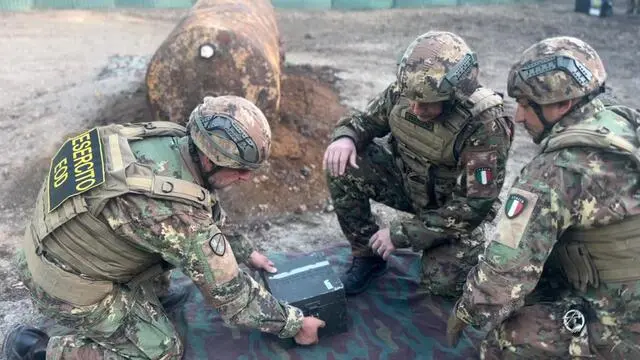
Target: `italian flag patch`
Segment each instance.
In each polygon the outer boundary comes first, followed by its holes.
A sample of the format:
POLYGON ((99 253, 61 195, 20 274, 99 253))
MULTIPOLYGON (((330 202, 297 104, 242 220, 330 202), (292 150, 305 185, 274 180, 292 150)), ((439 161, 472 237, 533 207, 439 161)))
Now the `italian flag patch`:
POLYGON ((516 217, 523 212, 527 204, 526 198, 520 195, 516 194, 511 194, 508 198, 505 207, 505 213, 508 218, 512 219, 516 217))
POLYGON ((490 167, 483 167, 481 168, 477 168, 474 172, 476 181, 481 184, 483 185, 487 185, 491 183, 493 179, 493 175, 490 167))

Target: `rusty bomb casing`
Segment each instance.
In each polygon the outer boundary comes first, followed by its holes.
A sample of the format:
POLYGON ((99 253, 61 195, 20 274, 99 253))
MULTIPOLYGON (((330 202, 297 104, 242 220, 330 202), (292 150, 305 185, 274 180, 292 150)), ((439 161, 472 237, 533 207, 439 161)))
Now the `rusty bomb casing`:
POLYGON ((244 97, 251 101, 263 111, 271 124, 279 117, 281 63, 283 59, 280 49, 280 37, 273 7, 269 0, 199 0, 172 31, 154 54, 147 69, 146 78, 148 105, 154 120, 166 120, 184 124, 188 121, 189 114, 205 96, 235 95, 244 97))

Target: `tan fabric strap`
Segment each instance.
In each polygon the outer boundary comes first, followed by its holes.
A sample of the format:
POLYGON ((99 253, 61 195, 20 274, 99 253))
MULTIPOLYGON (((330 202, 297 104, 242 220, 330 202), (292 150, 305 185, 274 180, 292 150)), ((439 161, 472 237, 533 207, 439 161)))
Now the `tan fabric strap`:
POLYGON ((126 181, 131 190, 145 192, 159 197, 170 198, 178 198, 197 203, 205 207, 211 207, 211 193, 204 188, 196 184, 186 181, 170 177, 159 176, 147 177, 137 177, 127 177, 126 181))
POLYGON ((467 101, 471 106, 466 109, 471 113, 471 117, 475 117, 490 108, 503 104, 503 100, 501 96, 497 94, 492 90, 487 88, 479 88, 470 95, 467 101))
POLYGON ((173 122, 167 121, 153 121, 153 122, 130 124, 128 124, 119 129, 119 134, 129 139, 142 138, 152 136, 172 136, 181 137, 186 135, 186 128, 183 126, 173 122))
POLYGON ((132 279, 128 282, 126 284, 127 287, 133 290, 137 288, 142 285, 142 284, 154 279, 158 276, 162 274, 166 271, 160 263, 158 263, 139 274, 132 279))

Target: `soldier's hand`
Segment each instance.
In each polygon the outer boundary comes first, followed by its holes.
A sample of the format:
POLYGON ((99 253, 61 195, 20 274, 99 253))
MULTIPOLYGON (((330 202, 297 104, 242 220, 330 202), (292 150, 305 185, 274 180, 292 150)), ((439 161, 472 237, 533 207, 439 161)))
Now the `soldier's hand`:
POLYGON ((390 228, 384 228, 379 230, 371 237, 369 241, 369 245, 373 251, 381 256, 385 261, 396 249, 390 238, 390 228))
POLYGON ((267 258, 266 256, 256 251, 253 251, 250 256, 248 261, 249 265, 256 269, 260 270, 264 270, 270 273, 274 273, 278 270, 274 267, 274 263, 267 258))
POLYGON ((323 163, 323 171, 328 169, 331 176, 342 176, 345 172, 347 163, 354 168, 358 168, 356 161, 357 153, 354 141, 348 137, 342 137, 332 142, 327 148, 324 154, 323 163))
POLYGON ((454 347, 458 344, 460 336, 462 332, 467 325, 466 323, 465 323, 456 316, 455 307, 453 312, 452 311, 447 323, 447 330, 446 335, 448 344, 450 347, 454 347))
POLYGON ((318 335, 318 329, 325 327, 325 322, 317 318, 311 316, 303 317, 303 322, 301 328, 295 336, 294 339, 297 344, 304 345, 309 345, 318 343, 319 340, 318 335))

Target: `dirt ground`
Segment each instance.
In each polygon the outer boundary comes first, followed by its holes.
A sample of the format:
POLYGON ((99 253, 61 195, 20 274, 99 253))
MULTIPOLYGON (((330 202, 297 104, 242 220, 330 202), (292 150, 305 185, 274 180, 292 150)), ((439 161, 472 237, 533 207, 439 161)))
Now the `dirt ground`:
MULTIPOLYGON (((264 251, 310 251, 344 240, 329 205, 320 163, 332 124, 349 108, 362 109, 368 100, 393 80, 395 61, 406 45, 417 35, 431 29, 450 30, 463 36, 478 54, 483 84, 504 92, 508 67, 521 51, 536 41, 549 36, 570 35, 583 38, 599 51, 609 72, 608 84, 621 101, 640 108, 637 52, 640 47, 640 19, 624 15, 622 1, 613 17, 600 19, 573 12, 573 1, 557 0, 525 5, 495 5, 353 12, 277 10, 277 18, 286 46, 287 69, 283 82, 283 123, 274 129, 273 160, 253 180, 220 195, 235 224, 243 225, 264 251)), ((142 84, 147 61, 185 11, 171 10, 104 11, 42 11, 27 13, 0 13, 0 154, 0 280, 0 340, 9 326, 17 322, 34 322, 37 317, 11 267, 10 258, 23 231, 50 157, 65 135, 96 124, 144 120, 146 115, 139 102, 144 95, 142 84)), ((536 149, 519 127, 510 158, 507 186, 536 149)), ((375 203, 374 209, 382 221, 405 215, 375 203)))

